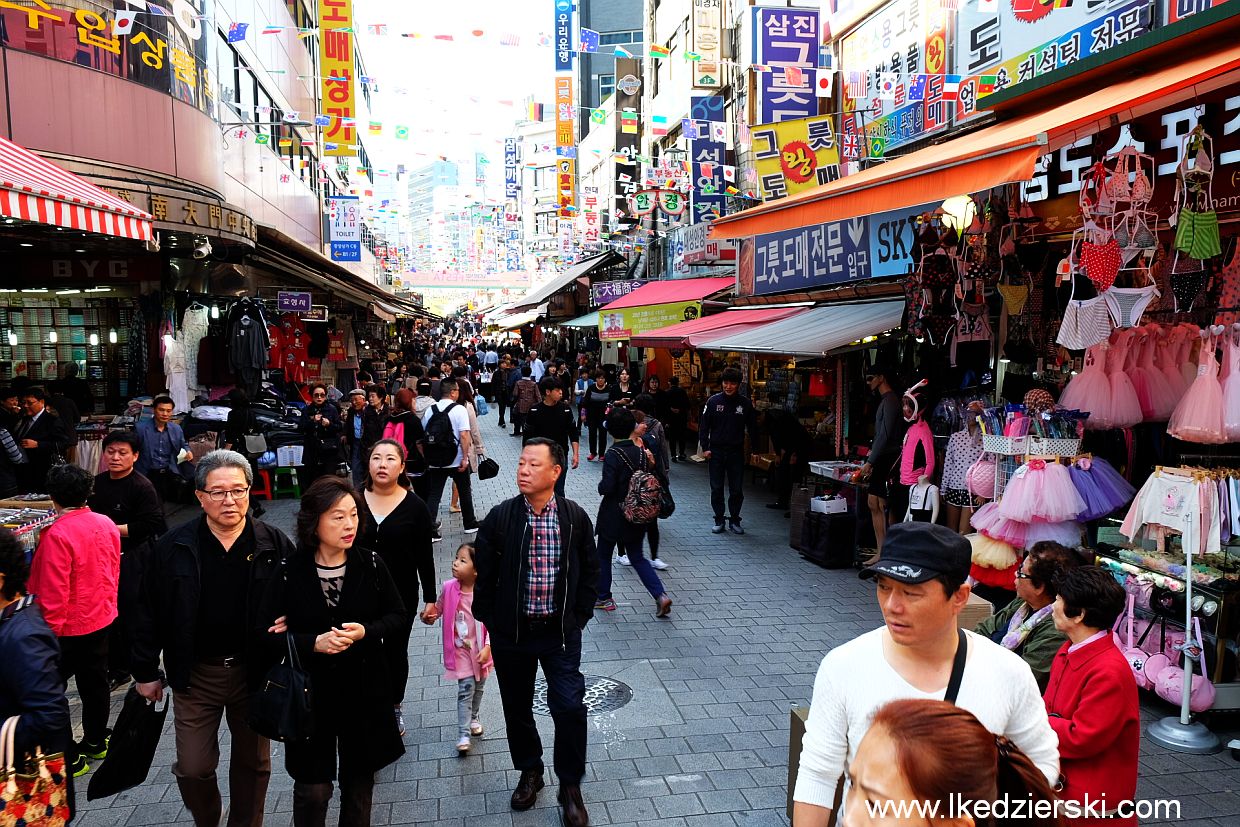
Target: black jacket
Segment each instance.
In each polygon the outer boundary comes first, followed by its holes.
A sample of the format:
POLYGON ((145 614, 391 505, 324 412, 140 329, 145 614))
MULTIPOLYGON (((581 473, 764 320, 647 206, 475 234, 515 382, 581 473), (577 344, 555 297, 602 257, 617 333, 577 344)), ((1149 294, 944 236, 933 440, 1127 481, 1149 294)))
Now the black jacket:
POLYGON ((6 664, 0 671, 0 722, 16 715, 19 719, 14 745, 19 754, 41 747, 45 753, 63 751, 71 740, 69 708, 65 692, 65 684, 59 673, 60 651, 57 639, 45 622, 41 609, 33 598, 25 597, 10 605, 0 612, 0 664, 6 664))
POLYGON ((46 476, 56 452, 63 452, 73 441, 72 435, 59 416, 46 409, 23 433, 28 417, 23 417, 12 434, 19 446, 26 439, 36 441, 37 447, 25 449, 29 460, 26 465, 18 467, 19 481, 26 492, 38 491, 43 493, 46 489, 46 476))
POLYGON ((747 430, 752 441, 757 442, 757 415, 749 398, 739 393, 731 397, 719 391, 708 399, 699 418, 699 440, 703 450, 739 449, 743 447, 747 430))
POLYGON ((391 416, 392 409, 385 404, 382 408, 377 410, 372 406, 368 404, 362 413, 363 423, 362 443, 363 453, 368 452, 373 445, 382 438, 383 432, 391 416))
POLYGON ((689 413, 690 401, 685 389, 678 386, 673 386, 665 391, 663 405, 667 416, 660 414, 660 418, 666 421, 682 422, 686 421, 689 413))
POLYGON ((556 405, 550 406, 543 402, 539 402, 530 409, 522 430, 523 444, 528 443, 531 439, 540 437, 549 439, 559 444, 568 452, 572 443, 580 443, 580 430, 577 417, 568 403, 562 401, 556 405))
POLYGON ((328 607, 319 581, 313 551, 299 550, 286 560, 281 575, 270 580, 256 616, 255 635, 263 639, 269 663, 287 655, 286 637, 265 632, 276 618, 284 615, 302 666, 311 678, 315 735, 308 742, 286 745, 289 773, 295 780, 314 784, 332 779, 320 776, 323 767, 335 768, 336 738, 316 736, 338 735, 340 766, 370 774, 397 760, 405 752, 392 710, 390 647, 383 647, 383 640, 409 632, 410 617, 384 562, 368 548, 356 547, 348 555, 340 603, 335 609, 328 607), (313 652, 317 636, 348 621, 363 624, 366 635, 343 653, 331 655, 313 652))
POLYGON ((634 526, 623 517, 621 504, 627 493, 634 470, 646 470, 652 473, 657 473, 657 463, 651 463, 642 450, 630 439, 616 441, 605 453, 601 478, 598 487, 598 493, 602 495, 595 527, 599 536, 619 540, 625 531, 634 526))
POLYGON ((304 409, 300 424, 300 430, 305 436, 305 465, 309 467, 340 462, 340 435, 342 427, 339 407, 334 403, 329 402, 322 405, 309 405, 304 409), (313 417, 322 413, 323 422, 316 422, 313 417))
MULTIPOLYGON (((485 623, 493 640, 515 642, 518 638, 522 596, 528 561, 529 533, 524 495, 519 495, 495 506, 482 521, 475 543, 475 558, 478 575, 475 587, 473 607, 475 617, 485 623)), ((560 610, 563 636, 571 630, 583 630, 593 615, 596 598, 599 567, 591 522, 585 511, 574 501, 556 496, 561 539, 560 573, 555 586, 555 601, 560 610)))
MULTIPOLYGON (((132 637, 132 674, 139 683, 158 679, 161 651, 169 685, 175 690, 188 689, 191 669, 196 660, 194 649, 199 611, 201 567, 199 556, 199 533, 206 516, 201 516, 169 532, 152 545, 142 562, 138 600, 134 601, 130 630, 132 637)), ((293 544, 280 530, 253 519, 256 548, 251 564, 247 601, 247 628, 255 628, 260 605, 269 584, 279 571, 280 562, 294 552, 293 544)), ((255 636, 237 646, 246 655, 248 676, 254 687, 260 682, 269 663, 255 636)))
POLYGON ((607 407, 617 398, 615 385, 609 383, 605 388, 599 389, 596 382, 592 381, 585 392, 582 403, 586 410, 587 422, 594 427, 601 424, 604 418, 607 407))

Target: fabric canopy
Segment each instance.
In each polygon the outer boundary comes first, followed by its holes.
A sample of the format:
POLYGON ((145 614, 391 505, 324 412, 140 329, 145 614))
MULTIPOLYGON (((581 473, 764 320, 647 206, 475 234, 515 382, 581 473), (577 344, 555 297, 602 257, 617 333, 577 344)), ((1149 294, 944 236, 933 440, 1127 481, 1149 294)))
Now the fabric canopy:
POLYGON ((515 311, 527 310, 545 302, 552 296, 568 288, 578 279, 586 276, 598 269, 625 262, 624 257, 614 251, 610 250, 601 254, 580 260, 547 283, 532 289, 523 296, 512 303, 511 309, 515 311))
POLYGON ((562 326, 578 328, 597 328, 599 321, 599 313, 596 311, 559 324, 562 326))
POLYGON ((695 346, 709 350, 746 352, 808 357, 821 357, 866 336, 874 335, 899 326, 903 318, 905 303, 902 299, 860 304, 839 304, 811 308, 795 315, 738 333, 729 333, 713 338, 707 336, 695 346))
POLYGON ((1069 145, 1114 123, 1128 121, 1181 99, 1190 99, 1220 87, 1231 79, 1223 76, 1240 67, 1240 44, 1189 56, 1173 66, 1109 84, 1091 94, 1075 98, 1049 109, 1001 123, 893 159, 797 195, 716 219, 710 227, 710 238, 740 238, 932 203, 953 195, 979 192, 1005 183, 1030 180, 1039 157, 1069 145))
POLYGON ((7 217, 105 235, 145 241, 152 238, 152 216, 80 177, 7 140, 0 138, 0 214, 7 217))
POLYGON ((641 347, 676 348, 696 347, 696 342, 744 332, 765 323, 785 318, 804 311, 805 307, 786 307, 745 310, 731 310, 682 322, 633 336, 630 345, 641 347))
POLYGON ((493 324, 501 330, 507 331, 517 329, 536 320, 547 313, 547 305, 543 304, 533 310, 508 315, 500 319, 493 324))
POLYGON ((735 279, 731 277, 719 278, 677 279, 649 282, 635 290, 605 305, 601 310, 612 311, 627 308, 648 306, 673 303, 697 301, 735 285, 735 279))

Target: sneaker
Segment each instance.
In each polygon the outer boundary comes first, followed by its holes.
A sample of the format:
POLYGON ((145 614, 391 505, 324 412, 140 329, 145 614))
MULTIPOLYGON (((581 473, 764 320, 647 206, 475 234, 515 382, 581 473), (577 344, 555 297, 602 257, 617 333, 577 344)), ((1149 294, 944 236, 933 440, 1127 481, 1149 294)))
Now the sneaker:
POLYGON ((650 561, 653 568, 657 570, 666 570, 669 566, 662 559, 656 558, 650 561))
POLYGON ((671 456, 671 461, 675 463, 679 463, 681 459, 677 456, 671 456))
POLYGON ((613 598, 607 598, 596 602, 594 606, 595 610, 599 610, 611 612, 616 610, 616 604, 613 598))
POLYGON ((457 741, 456 748, 459 755, 463 756, 467 754, 471 748, 471 741, 469 736, 463 736, 457 741))
POLYGON ((619 565, 626 566, 631 566, 631 563, 629 559, 626 555, 617 555, 616 561, 619 565))
POLYGON ((744 535, 745 531, 739 522, 731 522, 729 525, 729 530, 733 533, 739 535, 744 535))
POLYGON ((596 455, 594 454, 589 454, 587 458, 587 462, 591 462, 595 461, 596 455))
POLYGON ((400 706, 398 706, 394 709, 399 733, 403 737, 406 733, 406 723, 403 717, 403 712, 400 706))
POLYGON ((470 724, 470 734, 475 737, 482 736, 484 733, 484 727, 478 719, 473 719, 470 724))
POLYGON ((433 542, 439 542, 443 539, 441 534, 437 529, 432 532, 431 538, 433 542))
POLYGON ((93 759, 101 760, 107 757, 110 737, 105 737, 104 741, 99 744, 84 741, 78 742, 78 751, 80 755, 93 759))
POLYGON ((464 534, 469 535, 473 535, 477 533, 480 528, 476 526, 472 528, 468 528, 464 529, 464 534))
POLYGON ((506 422, 502 420, 498 422, 498 426, 502 428, 506 427, 506 422))
POLYGON ((721 534, 725 532, 726 528, 724 523, 716 523, 711 530, 713 534, 721 534))
POLYGON ((75 779, 86 774, 91 769, 86 760, 84 755, 78 754, 70 768, 75 779))

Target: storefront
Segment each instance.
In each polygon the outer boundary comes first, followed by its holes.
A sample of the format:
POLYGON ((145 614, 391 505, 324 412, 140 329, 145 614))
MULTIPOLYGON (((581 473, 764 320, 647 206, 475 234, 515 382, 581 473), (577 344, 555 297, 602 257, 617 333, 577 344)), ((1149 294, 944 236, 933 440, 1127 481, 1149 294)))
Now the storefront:
POLYGON ((725 303, 708 299, 735 289, 735 279, 717 277, 649 282, 600 308, 598 326, 602 348, 601 361, 605 364, 644 364, 641 374, 645 377, 656 375, 664 381, 672 375, 673 367, 666 354, 658 351, 646 353, 632 343, 634 338, 650 331, 702 317, 705 306, 723 307, 725 303))

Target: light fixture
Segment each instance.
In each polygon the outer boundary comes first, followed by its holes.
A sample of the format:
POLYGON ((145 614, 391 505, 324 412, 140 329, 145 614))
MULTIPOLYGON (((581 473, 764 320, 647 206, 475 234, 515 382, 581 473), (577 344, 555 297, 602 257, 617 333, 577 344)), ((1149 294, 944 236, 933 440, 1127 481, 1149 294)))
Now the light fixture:
POLYGON ((87 252, 85 249, 75 249, 75 253, 83 254, 87 252))
POLYGON ((16 346, 18 342, 18 338, 16 333, 11 329, 7 333, 8 342, 10 346, 16 346))
POLYGON ((56 295, 72 295, 79 294, 83 291, 80 289, 65 289, 56 291, 56 295))
POLYGON ((210 315, 212 319, 218 319, 220 314, 218 305, 213 304, 211 307, 210 315))
POLYGON ((48 338, 49 342, 55 344, 58 340, 58 335, 55 329, 49 331, 48 338))
POLYGON ((44 293, 48 292, 48 288, 24 288, 20 290, 23 293, 44 293))
POLYGON ((364 339, 360 339, 362 340, 359 340, 359 345, 364 347, 365 345, 366 347, 366 342, 364 339))
POLYGON ((92 346, 98 346, 100 341, 97 333, 92 332, 89 336, 89 344, 92 346))
POLYGON ((109 331, 108 339, 110 344, 116 344, 118 340, 117 331, 114 328, 109 331))
POLYGON ((972 223, 977 214, 976 205, 971 196, 967 195, 957 195, 949 198, 941 204, 943 225, 953 229, 962 234, 972 223))
POLYGON ((32 243, 26 243, 22 242, 24 243, 20 243, 20 246, 26 248, 30 248, 34 246, 34 244, 32 243))
POLYGON ((84 292, 89 293, 100 293, 111 292, 112 288, 110 287, 94 287, 90 288, 86 288, 84 292))

